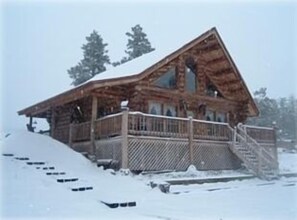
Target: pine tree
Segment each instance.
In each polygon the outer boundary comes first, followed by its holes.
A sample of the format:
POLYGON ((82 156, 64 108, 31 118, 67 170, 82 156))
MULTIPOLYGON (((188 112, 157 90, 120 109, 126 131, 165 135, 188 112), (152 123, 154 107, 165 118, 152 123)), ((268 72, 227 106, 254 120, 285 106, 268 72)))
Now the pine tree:
POLYGON ((267 89, 265 88, 261 88, 254 92, 254 100, 258 107, 260 111, 259 117, 249 118, 247 122, 248 124, 260 126, 271 127, 273 123, 276 126, 278 138, 285 139, 289 139, 296 140, 297 130, 297 101, 294 96, 287 98, 281 98, 277 100, 272 98, 269 98, 266 93, 267 89))
POLYGON ((83 59, 75 66, 69 69, 68 72, 69 75, 73 80, 72 84, 76 86, 88 80, 94 76, 106 70, 105 64, 110 64, 110 60, 108 54, 107 56, 108 51, 105 49, 108 44, 104 43, 103 44, 103 40, 99 34, 95 30, 90 34, 91 35, 86 37, 87 43, 82 46, 83 54, 83 59))
POLYGON ((151 44, 148 39, 146 33, 143 32, 143 28, 138 24, 137 25, 131 28, 132 32, 127 32, 126 34, 128 37, 127 50, 125 50, 125 53, 129 56, 121 58, 121 61, 115 62, 112 64, 115 66, 119 65, 138 57, 142 55, 150 52, 154 50, 154 48, 152 48, 151 44))
POLYGON ((72 84, 75 86, 76 86, 83 83, 84 82, 90 79, 91 77, 90 73, 86 71, 86 70, 83 65, 82 62, 79 62, 76 66, 72 67, 68 70, 67 71, 69 75, 73 80, 72 84))

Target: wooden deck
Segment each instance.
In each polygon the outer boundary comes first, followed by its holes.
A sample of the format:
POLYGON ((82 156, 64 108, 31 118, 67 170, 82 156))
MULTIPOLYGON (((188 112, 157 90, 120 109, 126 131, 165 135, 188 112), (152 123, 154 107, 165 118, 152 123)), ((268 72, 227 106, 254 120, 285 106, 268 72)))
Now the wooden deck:
MULTIPOLYGON (((75 149, 83 150, 95 154, 97 159, 112 159, 118 161, 121 168, 128 168, 132 170, 186 170, 189 165, 194 164, 197 169, 204 170, 236 169, 241 167, 241 160, 232 153, 229 146, 234 142, 233 134, 234 130, 226 123, 211 122, 189 118, 181 118, 147 114, 139 112, 135 112, 123 111, 123 112, 108 116, 95 120, 92 127, 90 122, 86 122, 79 124, 71 124, 69 131, 69 144, 75 149)), ((262 128, 258 127, 244 126, 247 133, 261 144, 268 148, 272 155, 276 153, 274 130, 270 128, 262 128)))

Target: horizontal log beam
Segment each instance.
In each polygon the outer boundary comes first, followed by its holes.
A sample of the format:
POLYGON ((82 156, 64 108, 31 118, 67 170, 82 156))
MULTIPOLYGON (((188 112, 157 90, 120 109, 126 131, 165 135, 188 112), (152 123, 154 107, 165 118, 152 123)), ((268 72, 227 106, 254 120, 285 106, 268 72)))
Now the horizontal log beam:
POLYGON ((211 60, 207 62, 206 61, 206 66, 211 66, 215 65, 219 63, 226 62, 228 62, 224 56, 217 58, 211 60))
POLYGON ((214 71, 213 74, 213 75, 218 76, 219 75, 223 75, 231 73, 234 73, 234 70, 230 67, 231 68, 226 68, 214 71))

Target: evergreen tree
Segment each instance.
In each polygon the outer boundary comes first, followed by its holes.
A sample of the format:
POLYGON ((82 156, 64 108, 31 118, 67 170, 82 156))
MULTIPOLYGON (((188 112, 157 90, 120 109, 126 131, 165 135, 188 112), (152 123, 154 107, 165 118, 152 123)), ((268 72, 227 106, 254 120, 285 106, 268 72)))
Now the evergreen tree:
POLYGON ((129 56, 121 58, 121 61, 115 62, 112 64, 115 66, 119 65, 138 57, 142 55, 150 52, 154 50, 154 48, 152 48, 151 44, 148 39, 146 33, 143 32, 143 28, 138 24, 137 25, 131 28, 132 32, 127 32, 126 34, 128 37, 127 50, 125 50, 125 53, 129 56))
POLYGON ((278 105, 276 100, 272 99, 267 96, 267 88, 260 88, 260 89, 254 92, 254 100, 259 109, 260 113, 259 117, 253 118, 248 119, 248 123, 259 126, 264 126, 271 127, 275 122, 276 124, 278 113, 278 105))
POLYGON ((82 46, 83 54, 83 59, 75 66, 69 69, 68 72, 69 75, 73 80, 72 84, 76 86, 88 80, 94 76, 106 70, 105 64, 110 64, 110 60, 108 55, 107 54, 108 51, 105 49, 108 44, 104 43, 103 44, 103 40, 99 34, 94 30, 90 35, 86 37, 87 43, 82 46))
POLYGON ((288 98, 281 98, 277 100, 272 98, 269 98, 266 93, 267 89, 265 88, 261 88, 254 92, 254 100, 258 107, 260 111, 259 117, 249 118, 247 122, 249 124, 258 126, 262 126, 271 127, 273 123, 276 125, 278 132, 278 138, 284 139, 283 138, 287 139, 296 140, 297 130, 297 100, 292 96, 288 98))

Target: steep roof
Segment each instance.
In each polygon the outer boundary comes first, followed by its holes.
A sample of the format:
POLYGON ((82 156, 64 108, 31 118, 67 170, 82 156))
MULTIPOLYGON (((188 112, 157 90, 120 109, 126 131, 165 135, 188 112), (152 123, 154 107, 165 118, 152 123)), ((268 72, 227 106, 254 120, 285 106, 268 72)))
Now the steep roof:
POLYGON ((125 84, 139 81, 155 70, 166 64, 188 50, 192 49, 198 45, 199 54, 204 51, 208 51, 206 55, 202 54, 210 67, 208 72, 208 76, 214 84, 219 85, 218 88, 223 95, 231 100, 234 98, 234 93, 241 93, 248 101, 249 116, 254 116, 259 114, 258 110, 239 71, 226 48, 215 27, 213 28, 193 40, 177 49, 171 49, 160 51, 156 50, 150 53, 141 56, 121 65, 110 69, 95 76, 86 82, 80 85, 46 100, 19 111, 18 114, 21 115, 33 116, 45 111, 54 105, 66 103, 81 98, 87 93, 93 90, 101 87, 125 84), (232 89, 221 86, 223 84, 233 83, 236 87, 232 89), (218 59, 214 57, 219 56, 218 59))

